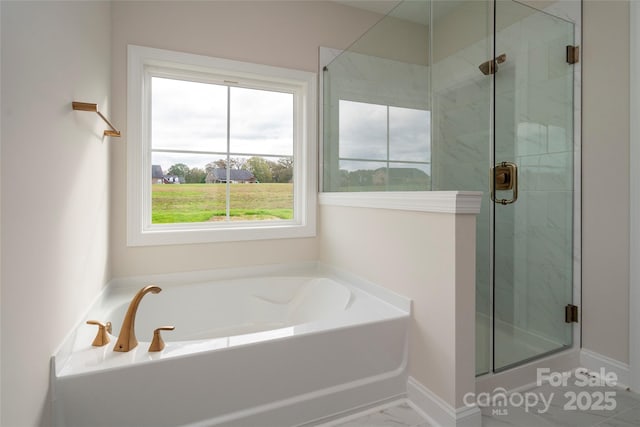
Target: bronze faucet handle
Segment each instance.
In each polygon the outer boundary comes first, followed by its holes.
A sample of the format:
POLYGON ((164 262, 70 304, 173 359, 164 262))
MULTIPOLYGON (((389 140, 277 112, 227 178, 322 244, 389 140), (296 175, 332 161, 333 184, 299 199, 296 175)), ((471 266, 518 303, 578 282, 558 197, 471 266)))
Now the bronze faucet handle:
POLYGON ((98 330, 97 335, 91 345, 97 347, 104 346, 110 342, 110 338, 109 335, 112 331, 112 326, 111 322, 106 322, 106 324, 96 320, 88 320, 86 323, 90 325, 98 325, 98 330))
POLYGON ((165 344, 161 336, 160 331, 171 331, 175 329, 175 326, 161 326, 163 327, 155 328, 153 338, 148 350, 150 352, 157 352, 161 351, 165 348, 165 344))

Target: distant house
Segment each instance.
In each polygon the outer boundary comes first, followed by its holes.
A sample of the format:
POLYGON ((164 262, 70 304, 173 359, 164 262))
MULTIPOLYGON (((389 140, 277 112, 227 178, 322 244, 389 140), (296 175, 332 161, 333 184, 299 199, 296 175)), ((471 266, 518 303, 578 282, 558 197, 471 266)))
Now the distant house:
POLYGON ((164 174, 161 165, 152 165, 152 184, 162 184, 164 180, 164 174))
POLYGON ((226 183, 228 178, 226 173, 229 172, 229 183, 256 183, 258 182, 253 173, 247 170, 241 169, 243 170, 232 169, 228 170, 223 168, 216 168, 210 170, 207 174, 205 181, 207 183, 226 183))
POLYGON ((152 165, 152 184, 181 184, 185 183, 185 178, 173 175, 165 175, 162 169, 161 165, 152 165))
POLYGON ((165 175, 163 178, 163 183, 166 184, 181 184, 185 183, 185 181, 184 177, 182 177, 174 175, 165 175))

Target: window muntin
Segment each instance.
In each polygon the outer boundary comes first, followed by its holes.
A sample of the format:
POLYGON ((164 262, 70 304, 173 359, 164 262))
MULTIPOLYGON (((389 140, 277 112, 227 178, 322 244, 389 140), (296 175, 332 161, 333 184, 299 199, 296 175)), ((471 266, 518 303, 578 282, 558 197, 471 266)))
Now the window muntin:
POLYGON ((316 155, 315 124, 315 74, 311 73, 134 46, 129 46, 129 109, 128 241, 128 245, 170 244, 315 236, 316 155), (177 187, 201 187, 203 178, 211 185, 225 187, 222 193, 196 195, 204 205, 169 217, 159 207, 169 199, 179 208, 188 201, 177 187), (229 166, 222 175, 212 170, 219 161, 229 166), (265 191, 270 184, 288 188, 275 194, 265 191), (159 184, 158 168, 171 185, 159 184), (247 178, 245 172, 250 166, 256 173, 247 178), (170 186, 175 194, 167 195, 170 186), (266 165, 271 165, 271 170, 264 171, 266 165))

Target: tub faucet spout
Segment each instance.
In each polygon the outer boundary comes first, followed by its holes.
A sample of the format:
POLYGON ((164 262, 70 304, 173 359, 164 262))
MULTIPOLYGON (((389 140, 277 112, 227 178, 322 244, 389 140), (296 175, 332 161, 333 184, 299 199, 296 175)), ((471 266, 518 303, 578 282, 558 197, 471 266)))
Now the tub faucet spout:
POLYGON ((140 302, 146 293, 151 292, 155 294, 159 293, 162 289, 160 287, 153 285, 149 285, 142 288, 133 298, 126 313, 123 321, 118 339, 113 350, 119 352, 127 352, 139 345, 135 335, 135 319, 137 310, 140 302))

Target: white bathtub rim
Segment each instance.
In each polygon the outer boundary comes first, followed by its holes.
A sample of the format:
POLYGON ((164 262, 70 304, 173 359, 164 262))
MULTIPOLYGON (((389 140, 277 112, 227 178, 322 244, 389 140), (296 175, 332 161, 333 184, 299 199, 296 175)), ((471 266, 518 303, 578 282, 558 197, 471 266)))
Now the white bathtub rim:
MULTIPOLYGON (((244 343, 235 344, 224 347, 215 348, 204 348, 179 354, 167 354, 159 353, 157 358, 143 359, 132 361, 124 362, 118 365, 70 373, 64 372, 68 359, 64 359, 62 366, 58 367, 57 356, 52 356, 52 365, 56 368, 52 375, 52 379, 57 380, 107 373, 127 369, 136 369, 141 365, 154 364, 170 360, 178 360, 191 357, 195 355, 205 355, 212 352, 218 352, 233 351, 240 348, 262 345, 266 342, 276 342, 322 334, 328 331, 343 331, 360 327, 364 325, 371 326, 397 319, 408 318, 408 314, 376 320, 321 329, 315 328, 292 335, 279 337, 271 337, 244 343)), ((194 345, 200 343, 204 346, 215 341, 233 337, 186 341, 166 342, 165 350, 182 345, 186 343, 194 345)), ((112 350, 118 337, 111 336, 111 341, 105 350, 114 353, 116 357, 125 358, 128 353, 117 353, 112 350)), ((151 341, 139 341, 139 345, 133 351, 140 351, 146 352, 151 341)), ((295 326, 306 326, 309 324, 301 324, 295 326)), ((234 337, 241 337, 241 334, 234 337)))
MULTIPOLYGON (((135 366, 141 363, 156 363, 160 361, 184 357, 189 357, 192 353, 170 355, 163 353, 155 359, 143 354, 150 341, 141 341, 136 351, 141 351, 139 358, 116 366, 88 369, 78 372, 65 372, 73 354, 80 350, 76 347, 80 328, 88 328, 84 323, 91 318, 100 318, 108 307, 100 305, 107 298, 118 298, 128 302, 140 284, 146 284, 153 282, 172 288, 205 283, 212 280, 216 281, 249 278, 265 274, 284 276, 302 276, 325 277, 335 280, 345 286, 358 296, 362 294, 368 298, 372 298, 395 309, 393 315, 388 314, 377 320, 370 319, 338 325, 331 325, 332 319, 304 323, 290 327, 299 329, 292 336, 264 338, 241 344, 228 345, 224 347, 216 347, 215 341, 224 340, 231 337, 186 341, 167 342, 167 349, 187 343, 191 347, 202 341, 203 349, 193 349, 195 353, 230 350, 242 346, 259 344, 266 341, 292 338, 326 332, 328 330, 340 330, 367 324, 373 324, 395 318, 409 317, 411 310, 411 300, 373 283, 367 281, 345 271, 316 262, 283 264, 245 268, 238 268, 147 276, 139 276, 128 279, 116 279, 105 286, 96 297, 81 319, 70 332, 54 354, 52 365, 56 369, 52 373, 52 380, 78 375, 90 375, 94 373, 135 366)), ((112 342, 108 346, 112 348, 117 337, 111 336, 112 342)), ((91 341, 84 334, 83 340, 91 341)))

